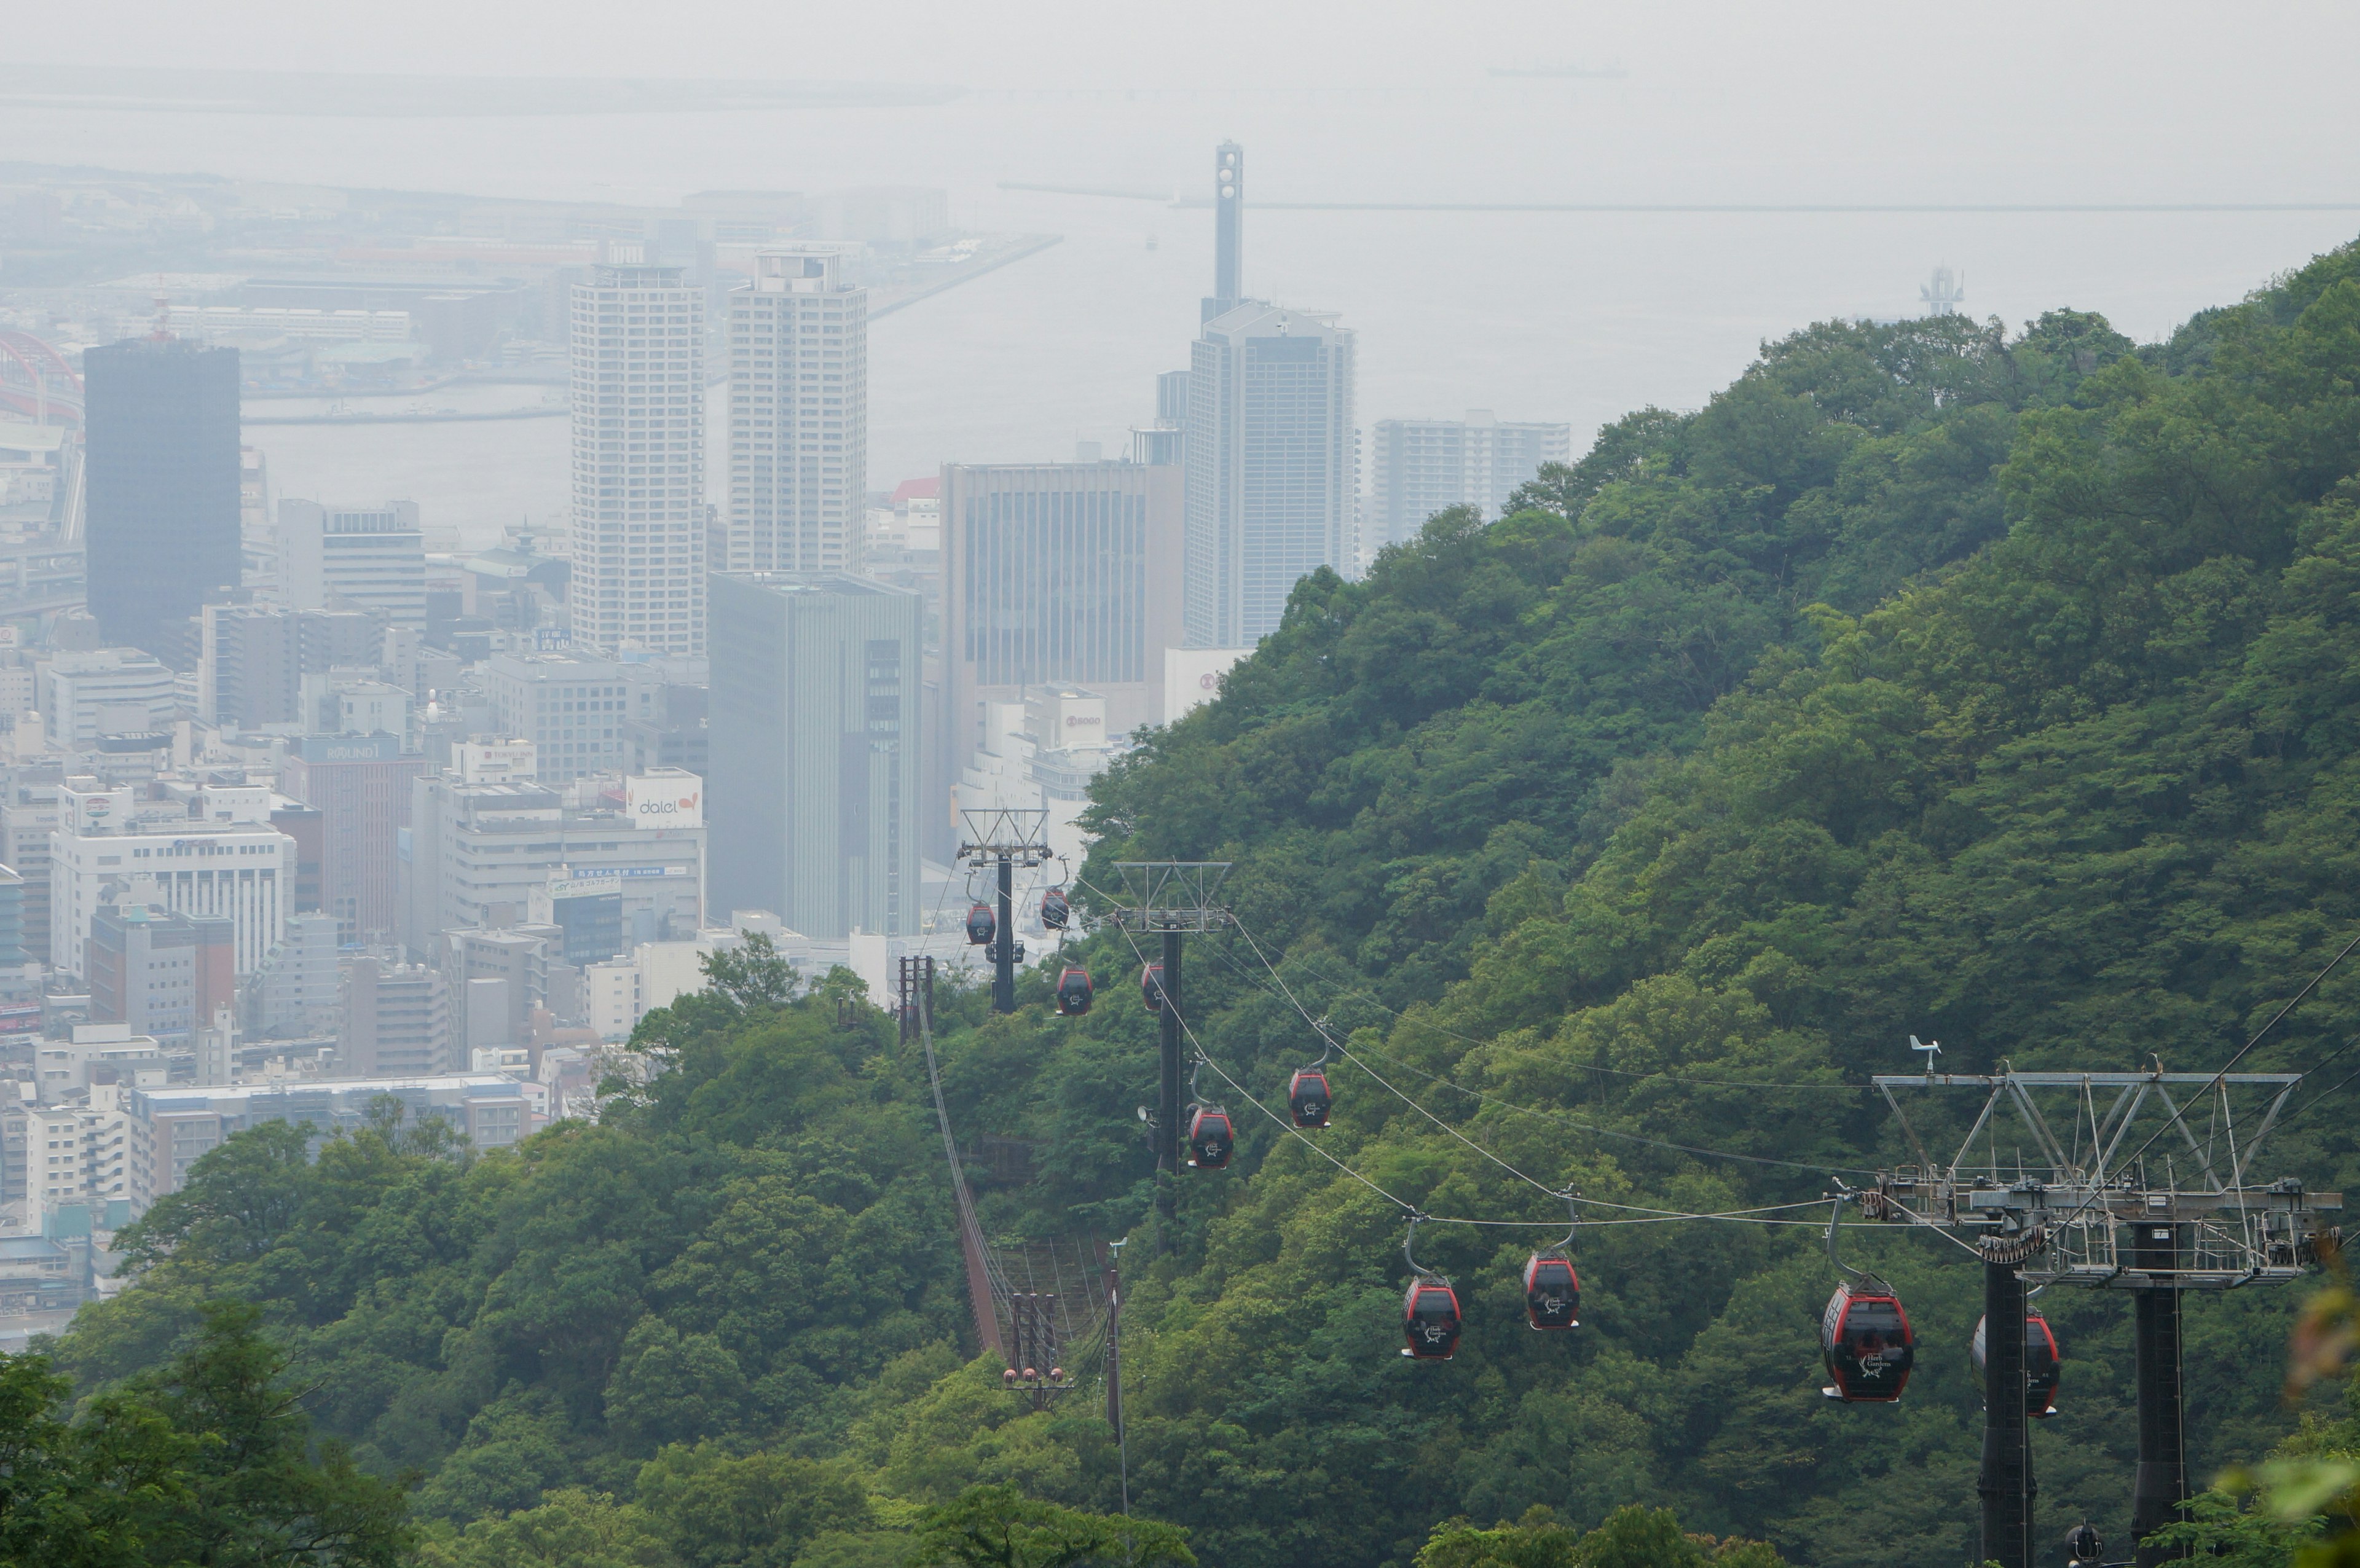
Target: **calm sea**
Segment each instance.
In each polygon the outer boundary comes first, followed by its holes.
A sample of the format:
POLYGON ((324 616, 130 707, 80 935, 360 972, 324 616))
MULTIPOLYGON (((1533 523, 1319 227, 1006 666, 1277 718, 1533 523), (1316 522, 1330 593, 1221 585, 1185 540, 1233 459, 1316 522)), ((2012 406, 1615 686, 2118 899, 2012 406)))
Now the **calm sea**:
MULTIPOLYGON (((669 202, 694 190, 907 183, 945 187, 962 228, 1062 234, 1056 247, 876 322, 871 336, 870 486, 932 472, 943 462, 1068 458, 1079 440, 1119 452, 1129 427, 1152 414, 1153 376, 1183 365, 1209 276, 1209 213, 1147 201, 1001 191, 1000 180, 1196 191, 1219 138, 1247 145, 1251 201, 2075 201, 2333 200, 2348 192, 2301 188, 2312 174, 2240 168, 2234 158, 2138 169, 1999 137, 1939 160, 1924 146, 1846 146, 1807 158, 1786 140, 1683 137, 1678 86, 1639 79, 1419 94, 1336 93, 1318 100, 975 96, 934 109, 695 115, 368 120, 0 109, 0 141, 12 159, 301 182, 572 199, 669 202)), ((1965 272, 1968 310, 2016 324, 2055 305, 2102 310, 2133 336, 2151 337, 2352 235, 2354 214, 1739 215, 1248 212, 1247 288, 1300 309, 1335 310, 1360 333, 1360 421, 1489 408, 1503 419, 1570 420, 1578 435, 1645 403, 1694 408, 1742 370, 1761 342, 1826 316, 1905 316, 1938 263, 1965 272)), ((432 524, 484 539, 506 522, 558 516, 566 497, 564 421, 255 429, 279 492, 357 502, 411 497, 432 524)))

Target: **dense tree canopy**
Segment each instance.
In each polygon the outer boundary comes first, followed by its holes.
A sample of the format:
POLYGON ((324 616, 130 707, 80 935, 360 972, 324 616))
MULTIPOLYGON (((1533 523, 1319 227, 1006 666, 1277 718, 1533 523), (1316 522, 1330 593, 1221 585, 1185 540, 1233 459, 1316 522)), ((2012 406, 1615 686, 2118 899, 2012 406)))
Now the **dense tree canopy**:
MULTIPOLYGON (((1085 1019, 1056 1019, 1037 971, 1011 1018, 946 987, 938 1045, 954 1128, 1028 1147, 1030 1160, 973 1167, 995 1237, 1131 1235, 1123 1338, 1128 1431, 1119 1446, 1092 1389, 1038 1413, 1011 1396, 972 1332, 924 1060, 840 975, 807 995, 759 951, 642 1026, 646 1086, 613 1082, 603 1116, 479 1159, 392 1122, 322 1141, 262 1127, 215 1150, 130 1236, 139 1285, 81 1316, 56 1356, 91 1391, 168 1364, 220 1297, 256 1301, 307 1379, 309 1417, 371 1475, 416 1473, 427 1563, 886 1568, 909 1553, 1100 1552, 1122 1499, 1224 1568, 1957 1563, 1972 1552, 1979 1396, 1964 1349, 1981 1301, 1975 1271, 1922 1236, 1877 1234, 1851 1244, 1906 1291, 1925 1347, 1906 1403, 1850 1410, 1819 1399, 1814 1318, 1830 1281, 1809 1219, 1828 1181, 1911 1158, 1866 1075, 1904 1066, 1909 1033, 1942 1040, 1948 1065, 2217 1065, 2360 927, 2360 256, 2342 250, 2147 347, 2067 310, 2011 334, 1960 318, 1812 327, 1779 343, 1701 411, 1635 413, 1491 522, 1446 512, 1357 583, 1317 574, 1214 702, 1159 733, 1099 782, 1086 907, 1125 858, 1229 859, 1238 929, 1190 943, 1188 1007, 1242 1137, 1231 1169, 1186 1173, 1163 1227, 1134 1106, 1154 1100, 1154 1024, 1117 984, 1142 957, 1112 931, 1080 942, 1106 999, 1085 1019), (1396 1356, 1403 1220, 1395 1198, 1437 1214, 1532 1220, 1535 1229, 1421 1232, 1419 1258, 1455 1276, 1470 1321, 1452 1364, 1396 1356), (1581 1331, 1524 1329, 1515 1269, 1568 1184, 1583 1193, 1581 1331), (1318 1046, 1313 1018, 1343 1038, 1334 1123, 1312 1145, 1254 1112, 1318 1046), (1661 1215, 1779 1206, 1756 1220, 1667 1224, 1661 1215)), ((2041 1301, 2066 1344, 2064 1416, 2035 1435, 2044 1532, 2127 1515, 2133 1431, 2125 1298, 2060 1290, 2041 1301)), ((2296 1427, 2278 1391, 2294 1293, 2243 1290, 2191 1304, 2185 1372, 2199 1474, 2261 1454, 2296 1427)), ((2332 1189, 2360 1174, 2346 1062, 2298 1094, 2267 1166, 2332 1189)), ((2331 1064, 2360 1025, 2360 966, 2344 966, 2255 1047, 2253 1066, 2331 1064)), ((2225 1495, 2206 1507, 2282 1559, 2292 1538, 2225 1495)))

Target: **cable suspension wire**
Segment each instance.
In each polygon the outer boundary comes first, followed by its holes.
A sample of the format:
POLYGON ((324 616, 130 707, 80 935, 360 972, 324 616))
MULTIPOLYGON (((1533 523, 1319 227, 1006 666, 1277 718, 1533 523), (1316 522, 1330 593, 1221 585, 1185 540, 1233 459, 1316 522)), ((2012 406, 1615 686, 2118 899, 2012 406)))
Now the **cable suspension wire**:
MULTIPOLYGON (((1820 1175, 1874 1175, 1870 1168, 1805 1163, 1685 1144, 1597 1126, 1558 1113, 1531 1108, 1464 1086, 1385 1053, 1371 1051, 1368 1053, 1416 1073, 1441 1087, 1514 1113, 1577 1128, 1591 1135, 1701 1156, 1800 1171, 1820 1175)), ((1232 916, 1232 922, 1277 984, 1285 997, 1328 1043, 1350 1057, 1351 1052, 1325 1029, 1292 993, 1248 930, 1232 916)), ((1407 1101, 1425 1115, 1445 1126, 1414 1100, 1407 1101)), ((1372 1077, 1378 1076, 1355 1057, 1355 1063, 1372 1077)))
MULTIPOLYGON (((1581 1064, 1581 1071, 1638 1080, 1659 1080, 1690 1086, 1781 1091, 1853 1093, 1873 1093, 1874 1084, 1786 1083, 1698 1079, 1664 1072, 1643 1073, 1590 1062, 1581 1064)), ((1423 1018, 1413 1019, 1409 1014, 1386 1004, 1363 982, 1349 985, 1317 968, 1308 960, 1297 957, 1294 961, 1329 985, 1338 987, 1337 996, 1360 997, 1393 1018, 1470 1046, 1495 1044, 1497 1039, 1470 1036, 1423 1018)), ((1232 913, 1231 919, 1244 935, 1244 927, 1232 913)), ((1271 960, 1257 953, 1268 968, 1271 960)), ((1248 974, 1231 961, 1241 975, 1248 974)))
MULTIPOLYGON (((1404 1213, 1429 1224, 1511 1228, 1553 1228, 1564 1222, 1557 1218, 1542 1221, 1512 1221, 1431 1215, 1394 1194, 1306 1136, 1289 1120, 1277 1115, 1228 1074, 1202 1046, 1184 1014, 1177 1020, 1199 1061, 1262 1115, 1349 1177, 1387 1200, 1404 1213)), ((1819 1200, 1736 1211, 1701 1213, 1663 1210, 1585 1198, 1583 1203, 1633 1212, 1633 1218, 1586 1220, 1584 1227, 1703 1222, 1801 1226, 1816 1230, 1823 1228, 1818 1221, 1761 1217, 1786 1210, 1818 1206, 1819 1200)), ((1148 960, 1126 928, 1124 938, 1142 964, 1148 960)), ((1863 1222, 1842 1227, 1877 1229, 1885 1227, 1863 1222)), ((1563 1191, 1542 1188, 1553 1197, 1565 1197, 1563 1191)))
MULTIPOLYGON (((2355 934, 2216 1071, 2201 1094, 2208 1098, 2220 1087, 2232 1069, 2307 996, 2355 949, 2360 949, 2360 934, 2355 934)), ((2151 1147, 2175 1125, 2174 1119, 2166 1119, 2129 1156, 2114 1163, 2115 1170, 2133 1169, 2151 1147)), ((2095 1187, 2057 1223, 2060 1227, 2071 1224, 2097 1200, 2103 1190, 2095 1187)), ((2331 1060, 2351 1045, 2349 1040, 2325 1060, 2331 1060)), ((2306 1104, 2315 1104, 2320 1095, 2306 1104)))

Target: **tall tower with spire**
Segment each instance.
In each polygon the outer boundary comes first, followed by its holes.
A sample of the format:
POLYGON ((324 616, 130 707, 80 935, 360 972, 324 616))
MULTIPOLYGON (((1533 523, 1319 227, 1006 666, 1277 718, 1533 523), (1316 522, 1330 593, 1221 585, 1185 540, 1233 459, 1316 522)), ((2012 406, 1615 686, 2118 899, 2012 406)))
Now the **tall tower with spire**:
POLYGON ((1330 313, 1287 309, 1249 298, 1241 286, 1243 148, 1228 142, 1217 149, 1214 175, 1216 293, 1204 300, 1200 336, 1193 346, 1182 440, 1185 483, 1184 618, 1187 640, 1194 647, 1248 647, 1276 627, 1295 583, 1323 566, 1347 570, 1357 555, 1359 510, 1358 433, 1354 426, 1355 335, 1330 313))

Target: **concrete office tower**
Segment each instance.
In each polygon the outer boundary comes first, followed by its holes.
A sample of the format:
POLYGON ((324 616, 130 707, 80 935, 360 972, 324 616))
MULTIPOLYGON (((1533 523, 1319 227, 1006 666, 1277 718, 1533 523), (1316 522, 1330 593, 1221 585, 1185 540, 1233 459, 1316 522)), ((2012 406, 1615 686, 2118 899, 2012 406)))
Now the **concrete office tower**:
POLYGON ((225 794, 208 785, 201 792, 202 815, 135 818, 133 790, 77 775, 60 787, 60 825, 51 832, 50 964, 67 975, 86 975, 86 951, 93 920, 102 908, 137 902, 195 916, 226 918, 234 931, 235 974, 247 975, 282 937, 296 866, 296 841, 268 824, 268 790, 225 794))
POLYGON ((1366 542, 1370 555, 1387 545, 1410 540, 1435 513, 1459 505, 1475 505, 1488 520, 1499 518, 1516 488, 1535 477, 1541 463, 1570 462, 1571 426, 1565 424, 1502 422, 1488 410, 1470 410, 1463 420, 1380 420, 1373 427, 1371 445, 1371 496, 1366 542))
POLYGON ((1185 419, 1188 400, 1189 371, 1161 372, 1157 377, 1156 417, 1151 424, 1133 428, 1131 457, 1136 463, 1177 466, 1183 460, 1185 419))
POLYGON ((341 1005, 337 920, 323 912, 314 911, 289 917, 284 940, 272 949, 244 988, 244 1018, 248 1033, 269 1039, 300 1039, 330 1034, 337 1029, 341 1005))
POLYGON ((1106 698, 1109 729, 1122 734, 1162 720, 1164 650, 1182 642, 1183 518, 1181 473, 1177 467, 1105 463, 949 466, 943 471, 945 734, 934 762, 927 812, 941 817, 946 786, 967 766, 981 737, 985 702, 1022 702, 1026 687, 1076 682, 1106 698))
POLYGON ((443 975, 430 966, 399 964, 368 956, 354 961, 345 975, 344 1019, 339 1040, 339 1058, 346 1073, 361 1077, 431 1076, 447 1072, 451 1058, 447 990, 443 975))
POLYGON ((644 265, 643 246, 610 245, 610 264, 596 266, 569 290, 572 327, 573 572, 569 594, 573 640, 612 652, 628 644, 659 653, 700 657, 705 652, 706 524, 705 502, 704 294, 681 267, 644 265))
POLYGON ((39 701, 46 738, 54 749, 68 754, 94 750, 101 735, 131 733, 141 724, 150 731, 170 731, 178 707, 174 671, 137 648, 109 648, 87 650, 60 650, 40 674, 39 701))
POLYGON ((238 729, 294 724, 300 718, 301 648, 297 617, 282 606, 265 604, 209 604, 203 607, 197 688, 199 719, 206 723, 238 729))
POLYGON ((339 941, 348 943, 387 944, 400 930, 396 853, 400 833, 410 825, 413 780, 427 769, 423 756, 405 753, 399 735, 380 733, 349 736, 305 736, 293 745, 282 766, 281 787, 288 795, 322 811, 321 909, 337 920, 339 941))
POLYGON ((466 783, 446 773, 413 779, 408 852, 397 866, 403 885, 401 941, 412 956, 432 953, 448 931, 509 929, 528 920, 553 874, 618 876, 625 929, 636 942, 694 934, 701 926, 706 833, 701 815, 663 819, 669 825, 641 825, 627 809, 569 810, 559 791, 527 782, 466 783))
POLYGON ((158 652, 166 624, 193 617, 210 594, 240 583, 239 359, 235 349, 204 347, 168 337, 130 340, 90 350, 84 356, 86 466, 85 528, 88 605, 107 642, 158 652))
POLYGON ((22 942, 29 956, 46 963, 50 953, 50 837, 60 818, 59 782, 21 779, 0 789, 0 863, 16 871, 22 878, 22 942))
POLYGON ((635 716, 630 699, 639 688, 630 681, 628 667, 609 659, 576 656, 500 654, 484 661, 477 672, 497 731, 504 737, 533 744, 537 782, 552 785, 565 784, 585 774, 619 772, 626 767, 629 749, 628 723, 635 716))
POLYGON ((416 503, 402 501, 379 508, 331 508, 312 500, 285 499, 279 507, 279 593, 286 603, 299 608, 355 607, 377 612, 390 626, 423 629, 427 619, 423 540, 416 503))
POLYGON ((866 501, 866 291, 845 281, 839 247, 809 245, 758 253, 756 277, 728 295, 730 375, 729 490, 727 514, 711 565, 715 572, 856 572, 861 569, 861 530, 866 501))
POLYGON ((235 943, 231 922, 224 919, 190 916, 138 903, 101 909, 93 921, 87 953, 92 1022, 125 1024, 133 1034, 151 1036, 167 1043, 187 1043, 196 1029, 210 1024, 216 1010, 235 1006, 235 943))
POLYGON ((730 651, 713 670, 708 796, 715 842, 728 850, 714 857, 709 910, 770 909, 806 936, 838 941, 856 929, 890 938, 920 933, 918 811, 943 809, 920 798, 923 599, 918 593, 861 578, 754 573, 714 578, 716 644, 730 651))
POLYGON ((1322 566, 1349 569, 1354 559, 1359 489, 1357 433, 1354 427, 1355 335, 1329 315, 1291 310, 1248 300, 1207 321, 1193 349, 1184 457, 1185 479, 1185 619, 1188 641, 1198 648, 1251 646, 1277 626, 1294 584, 1322 566))

